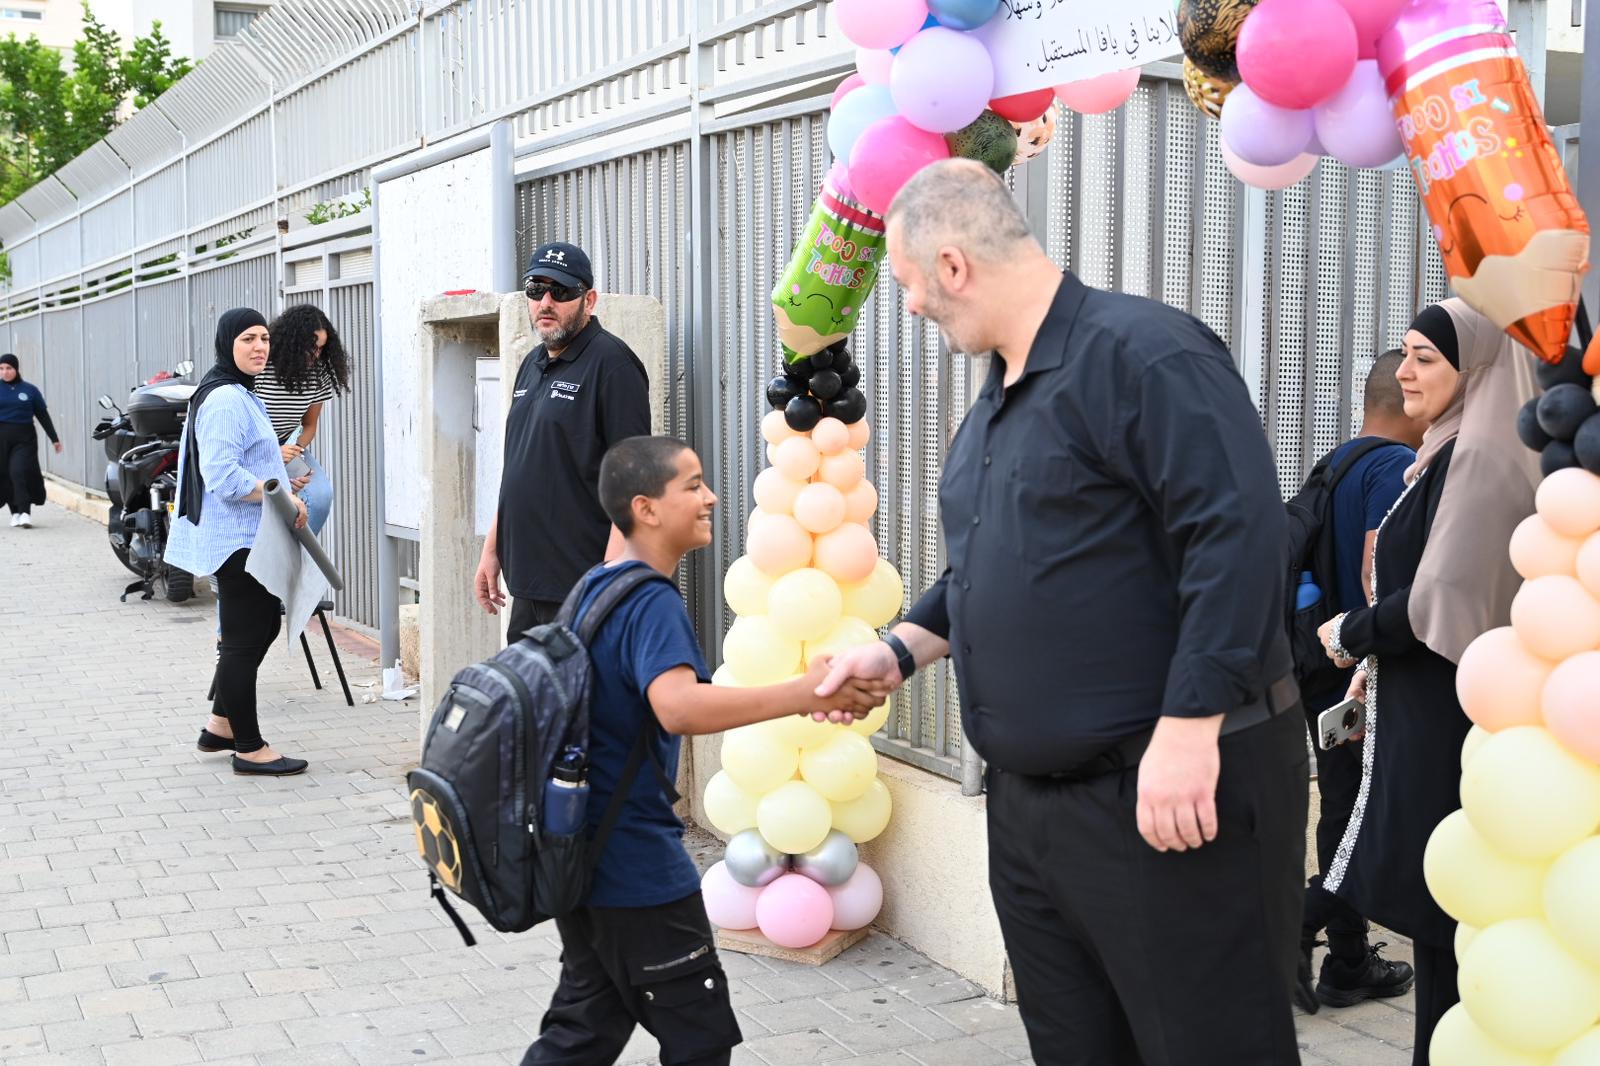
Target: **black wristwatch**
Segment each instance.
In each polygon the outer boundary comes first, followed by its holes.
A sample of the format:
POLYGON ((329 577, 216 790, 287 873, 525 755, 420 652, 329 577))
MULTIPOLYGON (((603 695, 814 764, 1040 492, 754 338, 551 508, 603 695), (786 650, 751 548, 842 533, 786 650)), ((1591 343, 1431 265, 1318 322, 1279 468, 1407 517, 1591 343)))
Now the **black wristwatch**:
POLYGON ((914 656, 903 641, 890 632, 881 638, 884 643, 888 645, 897 658, 899 669, 903 680, 909 680, 918 668, 914 656))

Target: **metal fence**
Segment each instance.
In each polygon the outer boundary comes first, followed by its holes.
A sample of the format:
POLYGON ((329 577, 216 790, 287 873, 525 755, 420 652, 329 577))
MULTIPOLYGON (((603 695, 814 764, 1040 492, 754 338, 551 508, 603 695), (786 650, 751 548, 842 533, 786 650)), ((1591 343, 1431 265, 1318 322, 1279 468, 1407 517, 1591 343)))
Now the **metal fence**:
MULTIPOLYGON (((328 539, 351 579, 340 613, 393 632, 381 611, 375 550, 384 528, 371 503, 381 470, 370 257, 346 241, 362 225, 330 226, 331 239, 313 255, 296 232, 309 209, 367 187, 372 168, 453 135, 508 118, 515 128, 519 251, 556 236, 588 247, 603 289, 657 296, 668 310, 669 429, 699 446, 725 499, 712 548, 689 566, 685 590, 713 652, 728 622, 719 577, 742 547, 750 484, 762 461, 757 432, 762 383, 778 365, 767 293, 793 246, 829 160, 822 128, 828 93, 853 60, 823 0, 283 0, 161 98, 73 163, 0 211, 14 277, 0 300, 0 335, 55 402, 69 451, 50 460, 53 473, 84 485, 99 481, 86 441, 93 394, 207 352, 216 312, 233 304, 308 299, 327 309, 355 358, 357 395, 333 403, 323 439, 340 493, 328 539)), ((1258 401, 1286 490, 1353 426, 1366 359, 1390 344, 1418 305, 1443 293, 1443 280, 1407 175, 1353 173, 1326 161, 1312 180, 1281 194, 1245 190, 1228 175, 1217 152, 1217 129, 1187 102, 1173 66, 1155 63, 1130 104, 1108 117, 1063 116, 1052 148, 1011 179, 1050 255, 1091 283, 1149 295, 1195 312, 1231 344, 1258 401)), ((893 282, 884 278, 854 340, 873 399, 869 471, 884 500, 874 530, 917 596, 944 568, 935 492, 946 449, 984 367, 941 351, 935 331, 907 315, 893 282)), ((962 748, 956 688, 948 669, 927 671, 899 699, 880 748, 977 788, 977 759, 962 748)))

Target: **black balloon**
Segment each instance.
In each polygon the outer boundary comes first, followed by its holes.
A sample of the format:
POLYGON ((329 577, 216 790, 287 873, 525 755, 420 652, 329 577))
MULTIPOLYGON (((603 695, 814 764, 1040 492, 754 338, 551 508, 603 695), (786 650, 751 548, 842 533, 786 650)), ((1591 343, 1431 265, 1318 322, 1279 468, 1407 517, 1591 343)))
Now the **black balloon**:
POLYGON ((830 349, 824 349, 812 354, 809 358, 812 366, 814 370, 821 370, 830 368, 833 364, 835 356, 834 352, 830 349))
POLYGON ((766 388, 766 396, 769 403, 775 409, 784 409, 790 401, 796 397, 804 394, 804 387, 791 378, 781 375, 771 379, 766 388))
POLYGON ((842 375, 846 371, 855 365, 853 357, 847 349, 840 347, 834 354, 831 368, 842 375))
POLYGON ((1517 420, 1517 433, 1524 445, 1535 452, 1541 452, 1553 439, 1539 424, 1537 413, 1540 398, 1536 397, 1529 400, 1520 411, 1517 420))
POLYGON ((843 388, 840 374, 834 369, 818 370, 812 377, 810 383, 810 390, 812 395, 821 400, 827 401, 837 396, 843 388))
POLYGON ((840 393, 837 398, 827 404, 827 414, 848 425, 861 421, 865 416, 867 409, 867 401, 863 392, 856 388, 849 388, 840 393))
POLYGON ((809 381, 814 369, 810 357, 803 357, 795 361, 786 363, 784 369, 784 375, 802 383, 809 381))
POLYGON ((1539 401, 1537 412, 1538 423, 1545 432, 1558 441, 1571 441, 1579 428, 1596 410, 1595 401, 1587 390, 1577 384, 1563 383, 1551 388, 1539 401))
POLYGON ((1549 364, 1539 360, 1536 370, 1536 374, 1540 387, 1547 391, 1561 384, 1573 384, 1588 388, 1592 379, 1582 369, 1583 353, 1580 348, 1569 345, 1561 363, 1549 364))
POLYGON ((854 388, 859 384, 861 377, 861 370, 859 366, 852 364, 848 368, 840 369, 836 365, 835 369, 840 375, 843 388, 848 389, 854 388))
POLYGON ((1574 437, 1573 446, 1577 463, 1592 473, 1600 474, 1600 414, 1595 414, 1584 422, 1574 437))
POLYGON ((823 416, 822 406, 817 400, 807 396, 795 396, 787 405, 784 412, 787 425, 797 433, 805 433, 813 430, 823 416))
POLYGON ((1574 446, 1562 440, 1554 440, 1542 451, 1540 463, 1543 475, 1547 477, 1557 471, 1579 465, 1574 446))

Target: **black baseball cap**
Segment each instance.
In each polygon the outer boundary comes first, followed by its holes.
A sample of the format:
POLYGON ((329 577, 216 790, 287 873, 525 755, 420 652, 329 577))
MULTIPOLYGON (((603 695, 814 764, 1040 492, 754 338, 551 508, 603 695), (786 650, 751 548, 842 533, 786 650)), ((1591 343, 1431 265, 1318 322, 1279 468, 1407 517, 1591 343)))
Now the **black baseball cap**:
POLYGON ((571 286, 580 286, 586 289, 593 289, 593 274, 589 259, 583 250, 572 244, 563 242, 553 242, 541 246, 535 250, 523 275, 524 285, 531 277, 543 277, 571 286))

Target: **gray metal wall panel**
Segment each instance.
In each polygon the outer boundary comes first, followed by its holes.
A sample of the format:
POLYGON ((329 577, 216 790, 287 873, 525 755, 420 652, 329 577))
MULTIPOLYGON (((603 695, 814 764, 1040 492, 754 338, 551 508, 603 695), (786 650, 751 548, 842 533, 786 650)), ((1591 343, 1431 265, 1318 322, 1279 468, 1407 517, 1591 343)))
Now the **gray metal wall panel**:
POLYGON ((134 379, 142 381, 187 359, 194 361, 201 370, 211 363, 210 340, 213 330, 207 330, 205 347, 187 344, 188 282, 184 279, 176 279, 137 289, 135 296, 137 324, 136 329, 136 363, 134 379))
POLYGON ((131 192, 123 191, 84 214, 82 220, 83 261, 85 265, 96 263, 114 256, 127 253, 131 246, 133 232, 132 199, 131 192))
MULTIPOLYGON (((95 402, 99 395, 109 395, 120 407, 129 390, 138 382, 133 325, 134 293, 124 292, 113 297, 85 305, 82 310, 85 359, 85 387, 81 399, 87 429, 91 430, 102 414, 95 402)), ((85 437, 89 451, 86 487, 102 492, 104 451, 100 444, 89 440, 87 431, 85 437)))
POLYGON ((79 219, 72 217, 59 225, 43 233, 39 239, 41 280, 47 280, 78 271, 83 262, 80 252, 79 219))
POLYGON ((135 230, 137 243, 141 246, 162 239, 181 230, 185 219, 183 164, 182 159, 137 182, 134 188, 135 230))
POLYGON ((42 317, 43 357, 40 364, 45 368, 45 380, 41 385, 50 407, 52 418, 63 446, 62 454, 57 454, 50 447, 44 451, 45 469, 75 484, 88 484, 88 429, 85 425, 86 408, 93 400, 86 401, 81 309, 47 311, 42 317))
POLYGON ((274 191, 270 118, 264 113, 245 122, 194 152, 188 162, 188 218, 191 224, 205 223, 272 195, 274 191))
POLYGON ((274 257, 269 254, 235 262, 190 276, 188 309, 190 317, 192 344, 198 354, 192 356, 201 367, 211 363, 217 318, 227 310, 238 307, 252 307, 270 319, 276 312, 278 304, 278 284, 274 257))
POLYGON ((352 392, 336 397, 326 405, 315 451, 327 470, 336 493, 332 514, 322 539, 345 580, 345 589, 335 596, 337 614, 373 628, 378 627, 378 541, 381 524, 371 486, 379 482, 378 446, 381 433, 375 374, 375 306, 371 283, 332 288, 323 307, 342 340, 351 363, 352 392))

